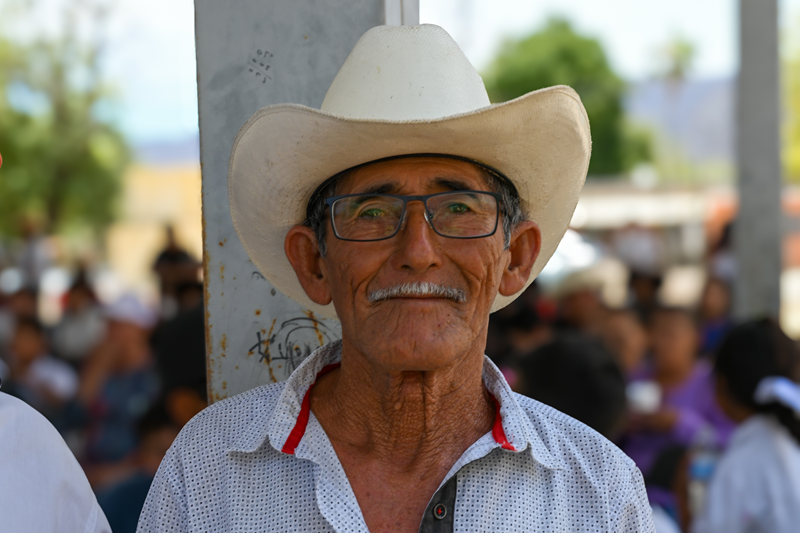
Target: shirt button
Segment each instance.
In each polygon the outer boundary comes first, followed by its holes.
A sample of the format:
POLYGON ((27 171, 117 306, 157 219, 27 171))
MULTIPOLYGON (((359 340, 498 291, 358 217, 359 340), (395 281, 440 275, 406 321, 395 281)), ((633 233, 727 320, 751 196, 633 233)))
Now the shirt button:
POLYGON ((441 504, 437 504, 433 509, 433 511, 434 517, 440 520, 444 518, 447 514, 447 509, 445 505, 441 504))

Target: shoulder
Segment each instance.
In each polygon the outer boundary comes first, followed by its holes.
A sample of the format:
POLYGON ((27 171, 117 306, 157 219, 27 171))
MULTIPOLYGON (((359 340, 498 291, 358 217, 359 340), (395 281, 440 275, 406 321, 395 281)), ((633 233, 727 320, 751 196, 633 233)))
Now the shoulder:
POLYGON ((567 488, 568 495, 564 496, 568 501, 588 503, 595 509, 603 509, 610 531, 628 532, 653 531, 651 513, 641 473, 633 461, 609 440, 588 426, 538 401, 516 394, 515 398, 529 419, 533 430, 543 446, 559 466, 553 474, 560 484, 567 488))
POLYGON ((245 432, 261 420, 266 421, 275 408, 286 383, 280 382, 255 388, 213 404, 199 413, 183 428, 173 446, 179 450, 196 442, 203 442, 205 447, 213 440, 213 446, 223 449, 227 449, 245 432))
POLYGON ((0 511, 9 530, 30 531, 56 530, 56 523, 63 530, 91 531, 105 522, 84 472, 58 432, 41 414, 20 400, 0 392, 0 455, 3 459, 0 463, 0 511), (44 510, 39 502, 49 502, 44 510))
POLYGON ((553 408, 533 399, 515 393, 515 398, 528 417, 534 429, 544 444, 553 455, 569 463, 573 463, 582 467, 591 466, 603 466, 598 464, 612 459, 614 464, 626 469, 636 469, 635 463, 614 444, 598 432, 581 422, 553 408), (601 461, 585 460, 596 458, 601 461))
POLYGON ((612 513, 619 513, 628 517, 633 516, 645 517, 645 521, 649 520, 650 511, 642 475, 635 463, 611 441, 588 426, 540 402, 517 394, 516 399, 529 418, 533 429, 549 453, 561 466, 556 475, 563 478, 567 484, 590 498, 599 498, 612 513))
MULTIPOLYGON (((46 420, 44 416, 24 402, 14 397, 0 391, 0 424, 1 434, 8 435, 13 434, 23 438, 29 432, 34 432, 39 435, 44 434, 48 436, 61 438, 51 424, 46 420)), ((45 445, 49 440, 44 441, 45 445)))

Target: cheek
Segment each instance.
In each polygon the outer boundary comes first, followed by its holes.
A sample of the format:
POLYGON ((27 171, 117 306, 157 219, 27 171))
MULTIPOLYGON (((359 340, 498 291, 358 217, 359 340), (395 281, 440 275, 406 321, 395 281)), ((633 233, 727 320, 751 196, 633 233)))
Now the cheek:
POLYGON ((462 249, 459 254, 452 256, 454 262, 465 275, 470 283, 488 292, 496 292, 505 267, 505 263, 502 248, 498 249, 494 246, 477 246, 472 249, 462 249))
POLYGON ((351 243, 344 241, 337 241, 341 244, 330 250, 325 259, 326 267, 330 280, 330 288, 336 300, 343 302, 351 300, 351 295, 360 289, 364 290, 366 284, 380 269, 382 265, 386 260, 385 253, 373 246, 367 248, 364 243, 351 243))

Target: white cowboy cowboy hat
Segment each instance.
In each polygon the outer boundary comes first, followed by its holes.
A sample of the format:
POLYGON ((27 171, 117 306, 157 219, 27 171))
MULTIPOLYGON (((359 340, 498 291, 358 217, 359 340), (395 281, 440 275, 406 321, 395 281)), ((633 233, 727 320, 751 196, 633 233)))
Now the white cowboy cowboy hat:
MULTIPOLYGON (((241 129, 234 143, 229 165, 228 184, 232 222, 252 262, 277 289, 321 317, 336 317, 333 305, 321 306, 309 300, 284 252, 284 240, 289 228, 304 222, 310 197, 325 180, 349 168, 388 157, 415 154, 445 154, 469 159, 494 169, 508 178, 518 190, 522 211, 541 228, 542 246, 527 283, 531 283, 552 255, 568 226, 586 176, 591 147, 589 121, 578 94, 568 86, 557 86, 535 91, 506 103, 491 105, 481 78, 448 33, 436 25, 381 26, 370 29, 359 40, 332 83, 319 110, 296 104, 271 105, 258 110, 241 129)), ((496 297, 492 312, 509 304, 520 294, 496 297)))

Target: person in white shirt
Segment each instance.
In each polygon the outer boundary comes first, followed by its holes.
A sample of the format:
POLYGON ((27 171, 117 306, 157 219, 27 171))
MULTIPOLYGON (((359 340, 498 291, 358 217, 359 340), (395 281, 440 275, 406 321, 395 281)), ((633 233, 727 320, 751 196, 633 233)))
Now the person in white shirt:
POLYGON ((773 320, 765 319, 742 324, 731 331, 721 345, 715 364, 718 402, 728 416, 739 424, 731 439, 728 447, 717 466, 709 486, 704 509, 693 525, 693 533, 795 533, 800 530, 800 417, 800 386, 797 382, 800 370, 800 355, 793 341, 786 336, 773 320))
POLYGON ((10 370, 7 381, 7 392, 20 398, 44 414, 49 417, 57 413, 64 404, 75 396, 78 390, 79 380, 77 373, 70 365, 49 355, 46 350, 47 344, 41 324, 35 318, 19 317, 16 319, 15 332, 10 347, 10 370))
POLYGON ((4 533, 111 533, 110 528, 85 475, 76 459, 54 427, 38 412, 20 400, 0 391, 0 530, 4 533))
POLYGON ((589 124, 578 95, 567 86, 544 89, 492 107, 480 78, 451 37, 438 26, 377 26, 362 36, 332 84, 320 110, 290 104, 264 107, 243 127, 234 144, 228 180, 233 222, 250 258, 272 284, 317 316, 339 317, 343 339, 320 348, 301 363, 286 382, 260 387, 209 407, 186 425, 159 468, 140 518, 138 532, 314 531, 341 532, 547 531, 648 533, 654 528, 640 471, 619 449, 590 428, 545 405, 512 392, 501 373, 484 355, 490 314, 517 298, 539 273, 565 233, 586 174, 590 148, 589 124))

